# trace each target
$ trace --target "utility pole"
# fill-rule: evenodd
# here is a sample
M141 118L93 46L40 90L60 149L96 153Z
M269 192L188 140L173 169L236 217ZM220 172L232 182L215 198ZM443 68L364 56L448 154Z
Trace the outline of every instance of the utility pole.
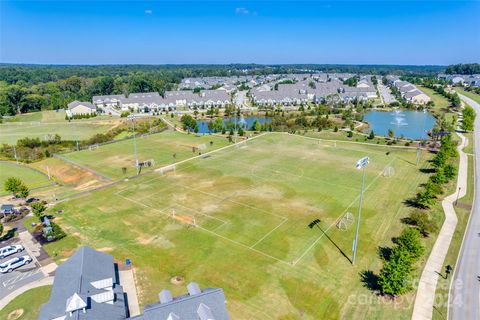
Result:
M365 179L365 169L366 167L369 163L369 157L363 157L357 161L356 167L357 169L361 169L363 170L362 177L362 183L360 195L360 201L358 210L357 223L355 237L353 244L353 252L352 265L356 264L355 263L357 249L358 241L359 229L360 225L361 211L363 200L364 187Z
M134 150L136 161L136 173L138 176L139 172L139 165L137 149L136 144L135 126L135 122L136 116L132 114L127 117L127 118L132 121L133 127L133 140Z
M455 203L455 205L457 205L459 197L459 194L461 190L461 186L460 188L459 186L457 196Z
M13 147L14 155L17 165L18 163L18 159L16 150L16 146L15 145Z
M419 142L417 149L417 158L416 164L418 167L420 160L420 155L421 153L420 144Z

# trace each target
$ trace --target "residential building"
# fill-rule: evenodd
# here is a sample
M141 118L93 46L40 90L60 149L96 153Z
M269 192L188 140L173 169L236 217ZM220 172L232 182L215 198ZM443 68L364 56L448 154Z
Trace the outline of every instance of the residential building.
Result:
M131 318L131 320L208 320L228 320L229 318L225 303L226 301L223 289L219 288L209 288L201 290L198 284L191 282L187 287L188 293L174 298L169 290L162 290L159 294L159 302L154 304L148 305L144 307L144 314Z
M88 102L80 102L76 100L68 104L68 110L71 115L78 115L82 114L82 115L95 113L96 112L96 108L92 103Z
M102 320L106 319L113 320L122 320L128 317L125 295L117 277L115 264L111 255L94 250L88 247L81 247L77 252L57 268L51 293L48 302L41 307L40 311L39 320Z
M159 295L159 302L145 306L143 314L129 318L128 305L128 298L119 282L117 268L111 255L97 251L88 247L81 247L76 253L57 268L49 301L40 308L39 320L180 320L228 320L229 316L226 307L226 299L222 288L210 288L200 289L199 285L193 282L187 285L188 293L174 298L169 290L162 290Z
M12 204L2 204L0 208L0 214L4 215L9 214L14 214L15 212L14 205Z

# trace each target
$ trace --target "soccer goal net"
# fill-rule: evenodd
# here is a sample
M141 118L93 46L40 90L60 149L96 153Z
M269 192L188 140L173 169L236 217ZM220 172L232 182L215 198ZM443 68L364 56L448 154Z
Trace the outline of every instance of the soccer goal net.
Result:
M349 212L348 212L344 214L341 219L339 219L336 225L338 229L342 230L346 230L350 227L349 226L353 224L354 220L353 214Z
M153 159L149 159L144 161L139 164L142 167L153 167L155 164L155 160Z
M390 177L394 175L395 173L395 171L393 167L389 166L388 166L384 168L382 175L385 177Z
M89 148L90 151L96 150L100 147L99 146L98 144L93 144L95 145L90 145Z
M203 151L207 149L206 143L205 145L204 143L199 145L198 144L197 148L199 151Z
M174 176L176 173L176 165L174 164L166 166L160 168L155 171L159 172L162 175L164 175L170 172L173 172Z

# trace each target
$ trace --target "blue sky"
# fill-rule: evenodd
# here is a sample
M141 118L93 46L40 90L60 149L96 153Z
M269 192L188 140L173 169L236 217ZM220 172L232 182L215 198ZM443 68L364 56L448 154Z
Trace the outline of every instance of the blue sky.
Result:
M102 64L125 63L132 64L227 63L264 63L268 64L295 63L388 64L447 64L465 62L480 62L480 1L295 1L99 1L40 1L0 0L0 62L64 64Z

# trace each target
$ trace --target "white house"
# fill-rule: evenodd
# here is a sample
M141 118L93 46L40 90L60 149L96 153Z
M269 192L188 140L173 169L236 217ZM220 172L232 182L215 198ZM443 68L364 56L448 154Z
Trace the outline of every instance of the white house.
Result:
M88 102L80 102L76 100L68 104L68 109L71 113L72 115L85 114L91 114L96 112L96 108L92 103Z

